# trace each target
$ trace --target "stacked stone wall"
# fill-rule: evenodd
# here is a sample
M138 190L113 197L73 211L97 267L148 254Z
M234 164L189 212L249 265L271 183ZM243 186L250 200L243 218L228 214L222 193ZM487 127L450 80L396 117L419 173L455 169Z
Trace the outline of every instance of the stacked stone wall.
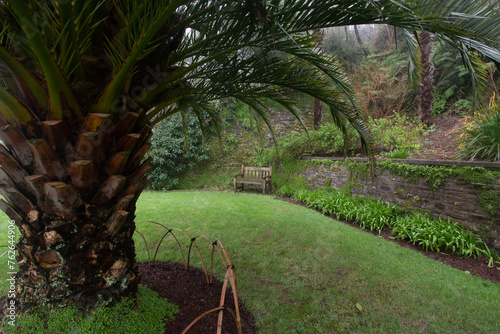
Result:
M437 190L433 190L430 184L426 180L421 179L414 183L398 176L393 175L387 170L379 171L375 178L351 175L345 165L341 164L336 165L320 164L311 164L301 173L312 188L322 187L328 185L337 189L345 186L349 183L354 194L372 196L384 202L424 209L429 211L432 215L458 222L471 229L485 238L490 247L500 251L500 204L496 211L496 216L492 219L486 211L480 200L481 184L471 184L462 180L450 177L444 180ZM500 196L500 183L488 185L493 192Z

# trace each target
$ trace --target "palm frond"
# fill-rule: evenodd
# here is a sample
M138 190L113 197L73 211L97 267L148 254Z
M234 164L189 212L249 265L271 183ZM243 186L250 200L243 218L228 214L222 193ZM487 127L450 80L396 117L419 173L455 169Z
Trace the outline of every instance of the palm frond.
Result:
M37 26L37 22L35 21L29 6L25 1L15 1L5 1L12 9L18 19L20 18L19 24L25 33L26 41L43 71L46 80L50 105L48 119L63 119L63 110L70 110L73 115L78 118L82 117L80 109L65 77L58 66L45 40Z
M69 73L74 73L77 78L84 79L84 74L79 45L79 41L77 37L77 32L75 23L76 19L76 14L73 9L73 3L65 0L57 0L56 5L58 9L60 22L62 40L61 44L62 48L61 53L61 62L67 64L67 66L61 66L64 68L68 68L66 74L67 77Z
M7 67L5 71L9 73L13 78L15 82L16 93L27 103L32 110L37 110L40 114L48 102L48 98L47 95L42 87L29 71L14 57L2 46L0 44L0 57ZM9 88L14 89L14 86Z
M106 87L98 102L94 107L94 112L107 113L111 112L111 106L114 101L119 98L123 91L124 83L133 75L135 67L138 61L154 49L148 48L156 35L165 25L167 21L171 19L178 7L182 5L183 1L179 0L175 0L170 2L167 6L162 7L160 11L155 13L147 13L152 16L150 21L145 27L141 37L134 41L134 45L132 51L123 62L119 62L119 68L114 70L115 74L110 82Z

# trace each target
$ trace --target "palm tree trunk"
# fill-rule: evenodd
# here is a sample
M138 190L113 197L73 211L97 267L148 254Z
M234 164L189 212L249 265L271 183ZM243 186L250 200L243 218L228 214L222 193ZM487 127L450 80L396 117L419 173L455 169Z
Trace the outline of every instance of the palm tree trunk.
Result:
M420 45L420 59L422 66L421 77L419 87L419 106L418 111L420 122L425 125L430 126L432 123L432 114L434 94L433 87L434 89L434 65L432 61L433 38L431 34L422 32L418 34Z
M323 106L321 102L316 98L314 98L313 109L313 123L314 129L318 129L322 119L323 111ZM324 53L324 44L323 33L322 29L316 29L312 32L318 38L316 42L316 44L320 53Z
M100 301L114 301L123 296L135 294L139 278L135 267L135 250L133 241L135 206L140 193L147 183L142 177L149 169L149 162L140 163L149 145L151 127L145 126L141 134L137 113L125 113L121 119L114 119L108 114L89 114L79 132L70 132L65 121L47 121L38 127L41 139L26 140L21 132L9 125L0 128L0 136L6 147L0 145L0 183L5 200L0 200L0 206L15 222L22 234L17 244L19 268L17 276L19 290L16 296L20 310L47 303L58 305L76 305L93 308Z

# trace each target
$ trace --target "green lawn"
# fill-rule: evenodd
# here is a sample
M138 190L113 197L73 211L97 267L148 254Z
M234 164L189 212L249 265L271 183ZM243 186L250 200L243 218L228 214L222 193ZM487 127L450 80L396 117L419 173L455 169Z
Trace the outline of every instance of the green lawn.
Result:
M183 228L192 235L204 234L222 241L237 269L239 294L248 309L255 315L260 333L500 333L500 286L449 267L395 244L328 218L312 210L256 194L208 191L185 192L143 193L137 205L137 220L155 220L169 227ZM181 261L172 237L167 237L159 255L159 259ZM165 232L157 226L138 222L138 230L144 232L149 242L157 242ZM138 260L145 261L147 256L142 239L137 237ZM5 223L0 229L0 245L5 242L7 235ZM200 240L200 246L207 255L212 245ZM217 274L222 277L224 270L221 264ZM0 221L9 221L3 214ZM184 238L182 244L188 244L188 240Z
M333 220L311 210L262 195L225 192L193 192L143 193L137 207L137 220L155 220L171 227L183 228L192 235L205 234L215 239L222 240L237 268L239 293L245 304L256 316L259 333L497 333L500 333L500 286L451 268L398 245ZM147 233L149 241L158 240L162 234L157 227L139 223L138 229ZM162 250L160 259L181 260L171 237L166 245L173 251ZM137 239L138 259L142 261L148 259L141 240ZM211 249L207 242L206 249Z

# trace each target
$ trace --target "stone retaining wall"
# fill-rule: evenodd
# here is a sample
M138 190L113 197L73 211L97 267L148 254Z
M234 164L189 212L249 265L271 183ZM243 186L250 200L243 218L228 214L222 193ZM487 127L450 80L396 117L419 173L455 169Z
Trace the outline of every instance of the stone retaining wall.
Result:
M475 186L465 181L453 178L447 178L434 192L426 180L422 179L415 183L393 175L386 170L378 172L377 177L373 180L369 177L361 178L354 176L351 182L353 193L358 194L373 196L384 202L392 203L404 206L412 206L428 210L435 216L446 218L459 222L463 225L470 228L482 236L489 246L500 251L500 205L497 209L497 213L493 222L483 207L479 199L480 185ZM344 187L348 182L350 176L346 166L342 164L334 165L314 163L309 165L301 174L313 188L329 185L335 188ZM491 185L491 189L500 195L500 185L497 181L497 184Z

